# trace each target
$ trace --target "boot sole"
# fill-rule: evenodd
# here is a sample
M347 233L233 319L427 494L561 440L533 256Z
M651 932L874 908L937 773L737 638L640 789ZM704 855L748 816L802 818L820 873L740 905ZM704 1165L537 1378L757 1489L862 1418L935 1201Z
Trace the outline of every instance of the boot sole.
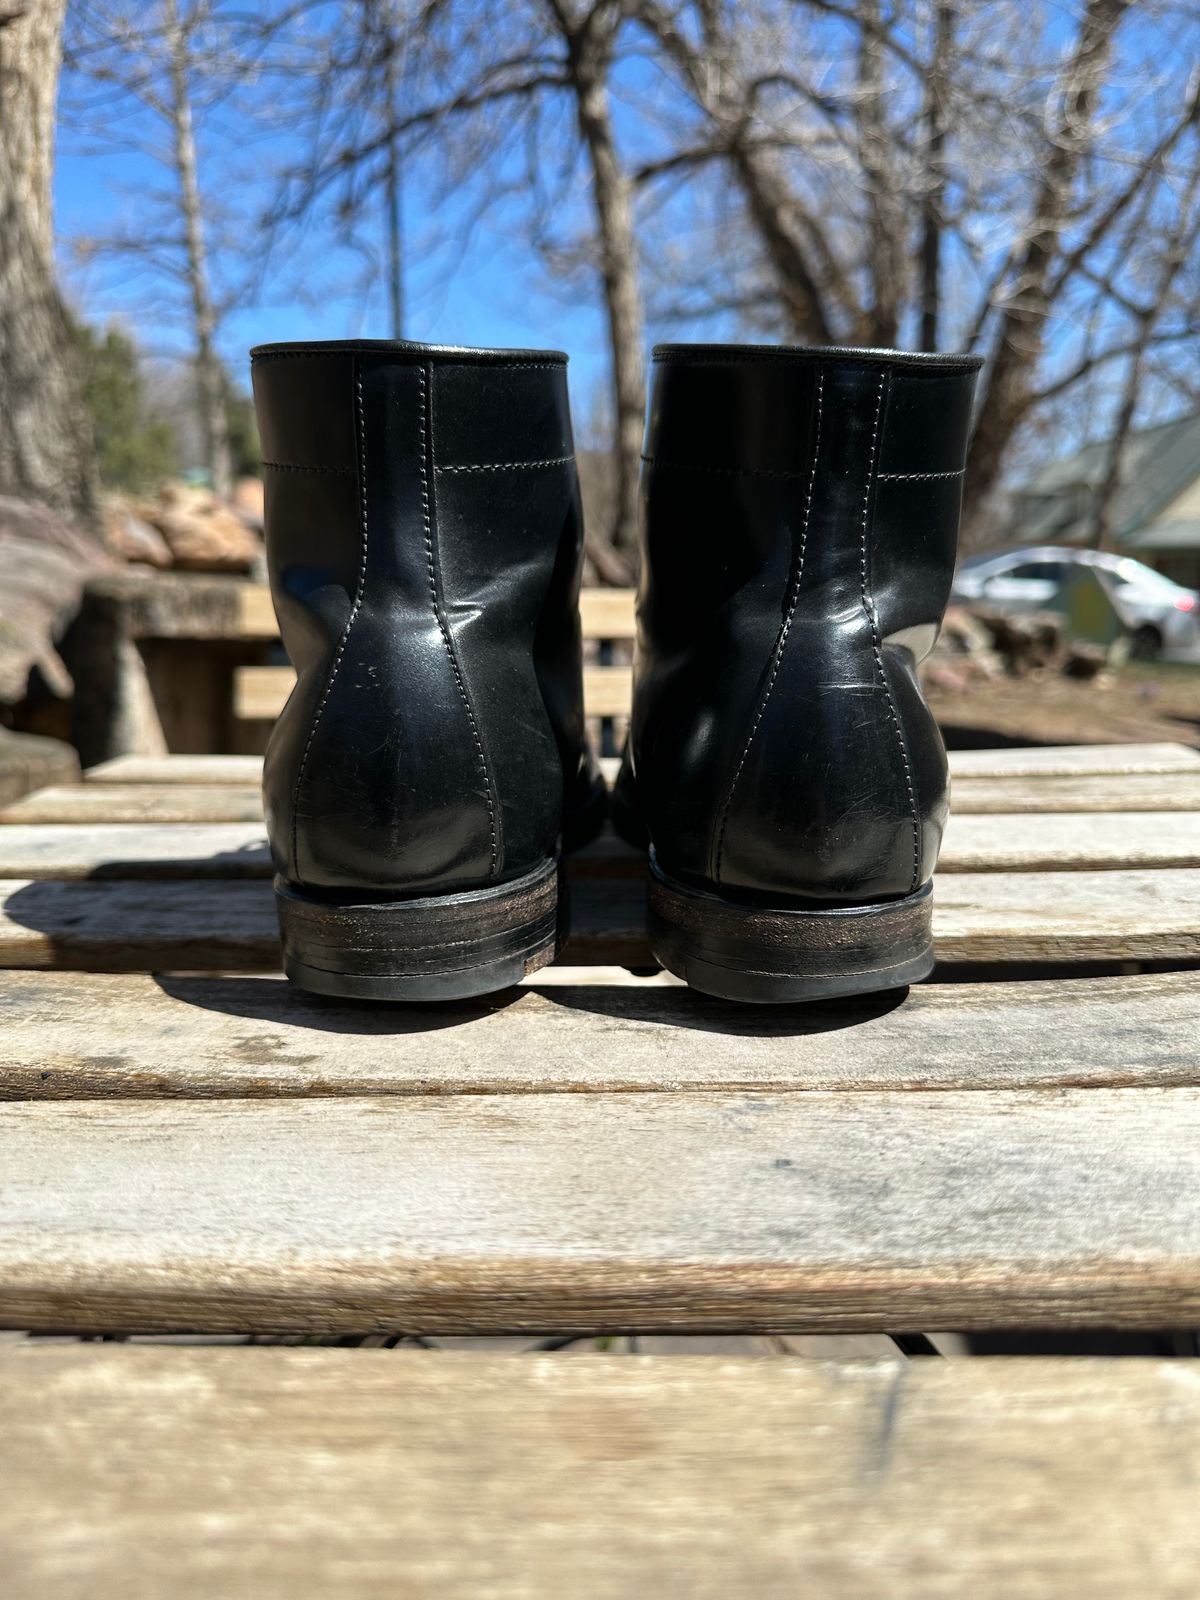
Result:
M656 960L695 989L714 997L751 1003L780 1004L856 995L910 985L928 976L934 965L931 884L927 884L909 897L889 902L813 910L792 905L750 905L680 884L663 875L651 857L648 880L648 932Z
M286 976L305 990L338 997L399 1002L443 1001L483 995L510 987L555 959L567 935L567 904L558 861L551 860L522 878L490 888L421 898L352 902L324 900L303 893L277 876L275 886Z

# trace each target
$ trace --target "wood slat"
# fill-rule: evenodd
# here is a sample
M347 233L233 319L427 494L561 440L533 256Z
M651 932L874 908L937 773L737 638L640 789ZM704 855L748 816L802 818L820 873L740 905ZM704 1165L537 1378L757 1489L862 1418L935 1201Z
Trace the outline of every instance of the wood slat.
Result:
M954 778L1016 778L1183 773L1200 771L1200 752L1178 744L1125 745L1085 745L1054 747L1017 747L983 750L952 750L947 755ZM85 781L126 784L145 783L214 783L257 784L261 781L262 759L256 756L203 755L121 756L87 770Z
M203 755L173 754L162 756L129 755L117 757L86 770L83 776L86 783L127 785L162 784L260 786L264 760L258 755Z
M113 1346L18 1348L0 1352L0 1507L10 1600L125 1600L131 1595L217 1600L252 1591L257 1600L449 1600L487 1595L523 1600L724 1600L729 1597L921 1600L1043 1600L1189 1597L1200 1553L1193 1484L1200 1473L1200 1385L1189 1363L1129 1361L827 1362L570 1356L458 1356L386 1351L165 1349Z
M269 877L272 869L262 821L252 822L184 823L12 823L0 828L0 876L31 879ZM1133 867L1200 867L1200 813L1105 813L1093 815L982 815L951 818L939 863L939 873L1026 870L1106 870ZM608 832L569 859L572 877L639 877L644 869L644 855Z
M202 783L130 783L100 782L49 787L33 793L0 811L0 824L140 824L261 822L263 814L260 784Z
M1200 811L1200 770L1149 774L1141 773L1122 775L1090 774L1068 777L1044 776L1030 777L959 778L953 782L952 809L959 815L991 813L1051 813Z
M583 674L583 696L585 713L587 717L629 716L631 702L631 682L630 669L626 667L598 667L585 667Z
M1190 1326L1200 1318L1200 1089L1139 1089L778 1095L760 1092L265 1100L25 1101L0 1106L0 1325L19 1328L474 1333L543 1331L958 1328L1037 1325Z
M1200 751L1178 744L1152 744L1039 746L950 751L948 759L954 777L1072 777L1086 774L1110 776L1200 771Z
M252 821L262 816L259 784L203 781L97 782L49 787L27 796L0 811L0 823L203 822ZM993 778L961 779L954 783L952 802L954 816L1029 816L1121 813L1200 812L1200 774L1173 773L1160 775L1088 776L1077 778Z
M590 969L565 969L506 996L413 1010L336 1004L309 996L275 977L143 976L0 972L0 1098L202 1097L658 1092L692 1089L770 1089L777 1092L1032 1088L1200 1086L1200 982L1192 972L1050 982L923 985L905 996L888 995L775 1011L709 1000L678 986L632 980L597 986Z
M580 614L583 637L588 640L600 640L619 641L632 639L636 633L636 592L632 589L619 589L599 587L586 587L580 593Z
M270 886L264 882L161 881L150 892L136 880L74 882L0 879L0 966L114 971L197 970L272 970L279 964ZM1144 871L944 874L939 880L933 916L938 956L944 962L1183 961L1200 959L1200 868L1171 871ZM565 958L572 964L648 965L651 959L645 939L643 890L639 881L623 879L579 880L572 888L572 933Z
M248 666L237 669L234 676L234 715L242 720L271 721L277 718L295 682L295 675L290 667ZM585 667L583 674L584 705L587 716L628 716L631 700L631 676L629 667Z
M635 590L598 587L585 587L580 594L580 612L583 634L586 639L622 640L632 638L635 631ZM246 584L238 593L238 617L235 632L246 639L273 639L278 637L278 626L269 590L265 585Z

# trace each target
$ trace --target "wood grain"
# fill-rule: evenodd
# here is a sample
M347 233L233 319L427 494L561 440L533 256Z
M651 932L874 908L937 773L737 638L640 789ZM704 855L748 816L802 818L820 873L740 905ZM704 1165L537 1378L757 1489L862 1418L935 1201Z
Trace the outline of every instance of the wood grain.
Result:
M126 1600L130 1595L219 1600L251 1593L260 1600L475 1600L484 1595L513 1600L728 1600L732 1597L921 1600L1062 1600L1069 1595L1098 1600L1192 1600L1200 1542L1193 1487L1200 1470L1200 1383L1188 1362L1093 1361L920 1362L463 1356L375 1351L203 1350L93 1347L9 1349L0 1354L0 1507L10 1600Z
M161 783L120 784L100 782L48 788L35 792L0 811L0 824L67 824L134 823L157 824L176 823L261 822L263 817L260 785Z
M1200 751L1175 743L1146 744L1039 746L950 751L948 758L952 775L957 778L978 777L1067 777L1085 775L1163 774L1177 772L1194 773L1200 770Z
M1200 1316L1200 1089L1142 1089L781 1095L762 1092L261 1100L26 1101L0 1105L0 1325L16 1328L475 1333L543 1331L965 1328L1026 1325L1191 1326Z
M269 877L273 869L262 822L100 823L85 826L69 823L8 824L0 829L0 877L73 880L84 878L208 878ZM1200 813L1106 813L1093 816L972 816L951 818L938 871L1097 870L1131 867L1200 867ZM641 878L645 857L608 831L569 859L568 868L574 878Z
M952 810L959 815L994 813L1178 812L1200 811L1200 770L1194 772L1140 773L1116 775L1086 773L1078 776L994 777L964 777L953 782Z
M217 784L233 784L245 787L260 786L264 759L254 755L205 755L173 754L162 756L128 755L114 758L87 769L83 775L85 782L126 785L150 783Z
M769 1089L779 1092L1154 1086L1200 1086L1200 978L1188 972L1052 982L923 985L908 994L767 1010L710 1000L683 987L633 980L597 986L589 969L564 970L506 995L471 1003L413 1009L343 1005L307 995L278 978L0 972L0 1098L210 1097L641 1092L664 1093L687 1089Z
M635 633L635 590L601 587L586 587L580 593L580 614L583 636L587 639L630 639ZM278 638L278 627L268 587L246 584L239 594L238 636L249 638Z
M291 667L248 666L236 669L234 676L234 714L238 719L270 721L278 717L296 680ZM588 666L583 671L584 710L588 716L628 716L631 700L631 670L627 667Z
M1200 752L1178 744L1132 744L954 750L947 753L951 773L954 778L1056 776L1188 773L1200 770ZM260 783L262 757L215 755L121 756L90 769L83 775L88 782L142 783Z
M0 823L199 822L254 821L262 817L261 794L258 783L191 781L119 782L102 780L38 790L0 811ZM1089 775L1078 778L973 778L955 782L952 808L956 817L993 814L1028 815L1095 813L1200 813L1200 772L1117 776Z
M136 880L47 881L0 879L0 967L127 971L191 970L275 971L279 961L273 896L267 882L167 879L148 888ZM1192 961L1200 958L1200 868L1169 871L982 873L944 874L935 893L934 926L938 958L945 962ZM571 886L572 932L564 958L568 964L646 966L652 962L645 938L643 887L636 879L577 879Z

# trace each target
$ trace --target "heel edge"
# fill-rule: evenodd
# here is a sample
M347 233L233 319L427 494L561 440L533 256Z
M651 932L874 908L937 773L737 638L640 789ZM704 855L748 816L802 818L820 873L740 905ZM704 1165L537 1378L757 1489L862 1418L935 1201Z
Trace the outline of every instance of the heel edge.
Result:
M285 973L291 981L311 992L344 998L402 1002L443 1001L475 997L507 988L554 960L566 938L566 898L560 891L560 866L552 860L522 878L487 889L398 900L323 901L278 878L275 885Z
M758 1004L783 1004L850 996L906 986L927 977L934 967L931 884L924 884L915 894L896 901L811 910L797 904L766 906L745 904L668 880L652 861L649 874L649 936L656 959L696 990L719 998Z

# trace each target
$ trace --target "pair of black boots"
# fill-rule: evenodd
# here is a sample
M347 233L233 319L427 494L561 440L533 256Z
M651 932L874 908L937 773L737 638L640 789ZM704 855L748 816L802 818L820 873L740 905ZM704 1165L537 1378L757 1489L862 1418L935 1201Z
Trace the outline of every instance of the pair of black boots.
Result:
M266 480L266 531L273 599L297 681L266 752L264 787L287 974L306 988L340 996L419 1001L476 995L508 986L553 959L566 933L561 853L595 836L607 811L606 792L584 732L578 605L583 539L563 355L367 341L258 348L252 359ZM646 440L642 565L631 735L611 808L620 832L649 844L649 934L656 958L700 991L743 1001L795 1001L895 987L925 977L932 964L930 881L947 812L946 756L914 671L934 641L951 585L975 359L854 350L672 345L656 349Z

